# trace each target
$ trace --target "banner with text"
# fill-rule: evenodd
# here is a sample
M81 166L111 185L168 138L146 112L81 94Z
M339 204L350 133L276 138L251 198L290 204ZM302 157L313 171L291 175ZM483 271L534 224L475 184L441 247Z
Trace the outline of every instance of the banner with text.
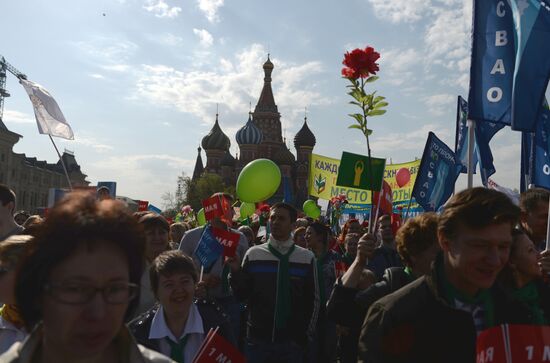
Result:
M349 202L344 212L347 213L368 213L370 210L370 205L371 199L369 191L352 188L337 186L336 182L338 177L338 172L340 160L315 154L311 154L310 159L310 168L308 185L309 187L309 195L322 199L329 200L333 197L344 194ZM415 181L417 176L420 160L410 162L397 164L387 164L384 173L384 180L388 183L392 190L392 196L394 211L400 208L406 208L410 198ZM409 216L414 215L422 211L421 207L412 200Z

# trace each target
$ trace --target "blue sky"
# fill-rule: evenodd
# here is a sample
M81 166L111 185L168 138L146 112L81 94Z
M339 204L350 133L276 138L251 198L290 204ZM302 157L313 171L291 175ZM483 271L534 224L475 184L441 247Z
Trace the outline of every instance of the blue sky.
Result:
M238 151L233 134L247 121L250 102L256 105L263 82L262 65L269 51L274 64L273 87L289 146L302 124L306 106L309 126L318 138L314 153L338 158L343 150L366 154L365 138L356 130L346 129L353 120L346 115L354 110L347 104L346 83L340 76L344 51L371 45L381 53L379 79L372 86L390 102L386 116L371 118L373 155L404 163L421 156L428 132L433 131L453 149L457 95L467 96L470 54L471 0L351 0L340 2L325 0L281 1L207 0L141 0L51 1L21 0L2 3L3 34L0 44L0 54L32 80L46 87L56 99L75 133L75 141L58 140L58 146L73 151L92 184L104 180L118 181L118 194L162 205L161 194L174 191L177 177L182 172L191 175L201 138L211 129L219 103L220 125L231 139L232 154ZM30 101L14 77L8 77L7 87L12 95L5 103L4 120L8 128L24 136L14 150L53 163L57 158L48 138L38 134ZM507 128L496 135L492 145L497 171L493 178L501 185L518 187L520 135ZM458 187L465 186L465 177L460 177Z

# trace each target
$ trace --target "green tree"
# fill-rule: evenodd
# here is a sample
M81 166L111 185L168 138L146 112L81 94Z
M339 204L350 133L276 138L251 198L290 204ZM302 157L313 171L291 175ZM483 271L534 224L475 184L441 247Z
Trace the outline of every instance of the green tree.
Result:
M202 208L202 201L217 192L226 192L234 195L235 189L234 185L226 186L219 175L210 173L205 173L199 178L194 181L183 173L177 178L177 183L175 192L165 192L162 197L165 215L172 217L176 215L184 205L190 205L196 212Z

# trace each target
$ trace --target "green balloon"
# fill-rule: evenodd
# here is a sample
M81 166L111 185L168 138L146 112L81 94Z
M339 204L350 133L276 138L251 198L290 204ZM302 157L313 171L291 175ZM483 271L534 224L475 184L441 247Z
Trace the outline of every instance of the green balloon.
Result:
M204 209L205 208L201 208L197 214L197 220L199 224L199 226L202 226L206 224L206 219Z
M254 203L266 200L275 194L279 187L281 180L281 172L278 166L273 161L266 159L256 159L247 164L241 171L237 181L236 190L239 199L244 202Z
M244 202L242 202L240 208L240 217L241 219L245 219L253 214L254 214L255 210L256 210L255 205L254 203Z
M303 206L303 210L306 215L314 219L318 218L320 216L321 212L315 201L311 200L308 200L304 202Z

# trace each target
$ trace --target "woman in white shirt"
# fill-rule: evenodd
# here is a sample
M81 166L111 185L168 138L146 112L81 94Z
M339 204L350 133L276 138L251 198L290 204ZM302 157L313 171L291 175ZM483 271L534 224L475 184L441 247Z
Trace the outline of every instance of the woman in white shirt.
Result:
M160 304L130 323L129 328L138 342L169 357L176 362L192 362L209 330L213 328L219 327L218 333L236 347L234 337L227 317L216 303L203 300L195 300L195 292L198 280L198 275L193 260L180 251L173 250L164 252L157 256L151 265L149 272L152 290Z

